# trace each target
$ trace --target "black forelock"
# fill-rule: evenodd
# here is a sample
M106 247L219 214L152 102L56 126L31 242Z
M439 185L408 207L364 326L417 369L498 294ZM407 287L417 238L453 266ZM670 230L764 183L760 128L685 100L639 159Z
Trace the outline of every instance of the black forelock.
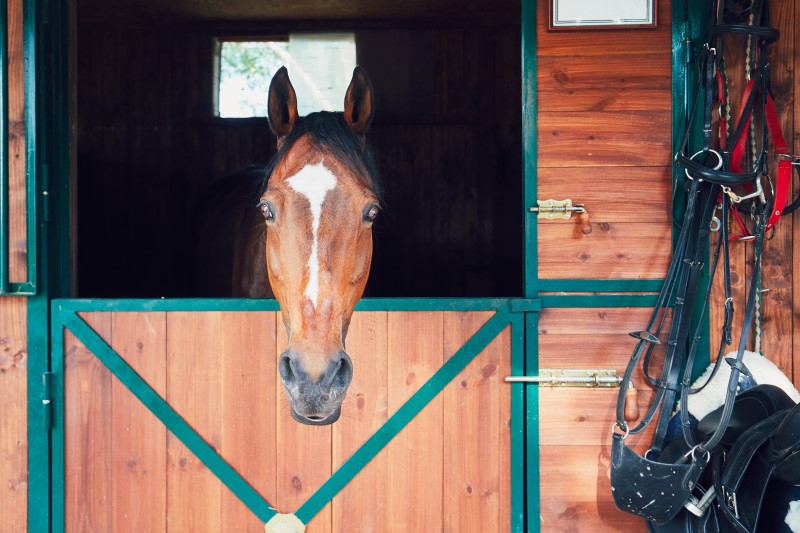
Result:
M322 111L312 113L300 119L293 129L286 137L281 148L269 163L264 184L264 190L276 165L281 161L292 146L301 136L308 134L309 143L318 150L327 152L351 170L361 183L381 199L381 192L379 184L377 168L372 148L352 131L345 121L342 112L332 112Z

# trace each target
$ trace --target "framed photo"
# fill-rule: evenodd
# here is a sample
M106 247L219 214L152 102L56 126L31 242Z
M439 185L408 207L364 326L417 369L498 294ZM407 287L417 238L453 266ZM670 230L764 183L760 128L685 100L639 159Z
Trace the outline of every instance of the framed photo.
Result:
M549 24L549 30L604 29L637 28L657 28L656 0L549 0L550 9Z

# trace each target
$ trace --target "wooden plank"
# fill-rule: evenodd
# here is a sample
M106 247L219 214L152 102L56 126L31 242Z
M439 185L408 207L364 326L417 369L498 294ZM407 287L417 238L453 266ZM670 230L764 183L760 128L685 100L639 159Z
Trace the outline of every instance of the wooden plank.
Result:
M645 527L642 519L615 509L611 493L609 477L610 455L610 437L608 443L599 448L594 446L572 446L568 445L540 447L540 479L541 530L549 532L567 532L576 531L593 533L627 531L643 531Z
M539 112L537 117L538 139L538 167L554 167L663 166L671 161L671 119L669 113L661 111L613 111L571 112Z
M275 393L277 400L274 405L276 410L277 442L276 449L280 451L277 463L277 484L278 493L273 506L281 513L295 512L332 474L332 426L309 426L297 422L291 417L289 403L277 372L273 375L276 381ZM332 511L330 502L308 524L309 531L325 533L332 531L331 526ZM288 345L285 327L278 323L275 361Z
M390 531L439 531L442 526L443 511L442 490L443 439L442 434L443 412L443 401L440 395L435 399L398 434L387 446L390 468L387 490L388 520ZM389 364L389 410L392 414L441 366L443 349L443 314L427 312L392 312L389 316L388 328Z
M540 112L590 111L634 111L657 110L669 114L671 110L671 56L665 49L649 52L632 52L628 47L621 51L608 54L601 63L595 55L577 55L566 61L561 57L540 57L538 62L537 79L537 98Z
M618 389L584 389L556 388L539 386L539 415L540 425L539 436L541 445L581 445L598 447L611 440L611 429L616 420L615 411ZM630 436L625 442L642 453L649 447L655 427L654 424L642 433ZM651 403L654 395L654 389L643 386L640 381L636 386L638 392L637 401L641 415L645 414ZM640 420L631 421L635 426Z
M776 227L775 236L765 244L762 271L762 288L770 291L762 294L762 352L787 375L791 375L793 366L792 343L793 316L791 303L793 298L792 288L793 266L792 257L793 237L787 219L782 219ZM782 130L788 140L794 130L794 101L791 97L795 80L796 48L793 36L797 30L793 13L797 10L796 2L785 1L770 4L770 22L780 31L781 37L770 48L770 83L777 96L776 105ZM792 175L791 182L796 184L796 178ZM778 165L771 162L773 170ZM790 194L790 202L795 196Z
M356 312L353 316L347 337L347 351L353 362L354 376L343 405L341 418L333 427L333 465L335 470L356 451L388 418L388 330L388 312ZM373 459L343 490L333 501L332 531L384 532L388 529L385 499L389 465L387 452L384 450Z
M4 509L0 516L0 531L23 532L27 530L28 450L27 425L27 300L22 298L9 297L0 299L0 403L3 407L3 416L0 416L0 479L4 481L0 487L0 508Z
M7 4L8 26L7 44L8 64L7 76L8 90L8 119L9 201L9 281L23 281L27 278L26 205L26 156L24 111L25 99L22 0L9 0Z
M793 365L793 370L790 374L796 387L800 387L800 327L793 325L792 335ZM792 285L792 295L800 295L800 276L794 276L794 266L800 264L800 239L793 239L792 248L792 258L793 270ZM794 61L793 70L796 70L797 60L797 52L800 48L800 10L796 5L793 16L794 26L793 38L794 46ZM800 234L800 216L795 215L790 218L792 236ZM800 102L800 83L792 82L792 102ZM794 316L800 316L800 298L793 297L791 307ZM800 125L800 106L793 106L792 118L795 125ZM800 153L800 136L793 135L793 153ZM798 187L793 185L792 192L793 199L800 192ZM788 231L789 221L783 220L783 231Z
M583 335L611 334L618 335L624 335L631 331L641 330L646 323L652 310L648 308L608 308L596 309L590 308L560 309L553 308L541 310L538 329L539 335L569 335L579 332Z
M66 332L64 342L64 369L65 487L65 531L112 531L111 484L112 461L110 441L113 415L112 410L112 378L110 373L96 357L70 334ZM86 313L81 316L108 343L111 339L111 313Z
M510 526L510 399L509 388L502 379L510 373L510 337L508 329L502 333L461 372L443 391L445 419L444 424L444 458L443 471L444 531L507 531ZM492 312L444 312L444 350L447 357L456 351L492 316Z
M222 317L220 312L193 313L189 312L169 312L167 316L167 400L180 415L213 447L219 449L221 442L221 410L219 395L221 383L220 338ZM172 434L168 434L167 469L169 529L178 531L209 530L222 530L221 513L222 485L205 466L179 441Z
M569 279L573 278L588 279L650 279L664 277L671 259L671 232L668 224L656 225L641 223L624 223L591 222L593 230L591 234L586 235L581 232L581 225L578 219L568 220L540 221L538 246L539 250L538 264L539 276L543 279Z
M537 180L537 196L539 200L552 199L563 200L569 198L576 204L585 205L592 223L598 224L604 222L646 223L652 225L667 225L672 219L671 192L671 170L670 166L652 167L622 167L601 168L587 177L585 168L539 168Z
M271 504L277 497L276 477L277 458L275 410L272 406L275 400L277 374L275 352L276 312L249 312L245 313L223 313L220 325L220 353L224 357L222 366L221 413L221 450L227 461ZM223 531L263 531L263 523L229 490L223 489L221 507Z
M647 308L612 308L608 309L549 309L542 312L539 327L539 368L616 369L621 376L627 365L636 342L627 332L644 329L651 310ZM615 420L615 406L618 389L556 389L540 386L539 398L540 440L543 445L575 444L601 446L610 436L610 429ZM646 381L641 366L635 371L633 382L638 392L637 399L641 415L649 407L655 391ZM648 446L652 433L652 429L631 438L631 443L636 448ZM660 368L664 350L663 345L655 348L652 365L654 373ZM669 325L668 321L663 336L664 339Z
M113 379L111 398L111 442L102 445L111 448L111 507L113 531L147 532L167 532L167 515L166 428L119 380ZM166 398L166 313L113 313L111 317L112 331L112 346L159 395Z

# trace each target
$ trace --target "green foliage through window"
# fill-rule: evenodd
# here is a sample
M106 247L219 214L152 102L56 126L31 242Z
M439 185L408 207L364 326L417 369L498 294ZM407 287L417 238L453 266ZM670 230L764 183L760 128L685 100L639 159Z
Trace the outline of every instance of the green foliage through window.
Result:
M351 33L331 33L327 34L291 34L288 41L222 41L220 48L218 111L220 117L244 117L267 116L267 92L271 78L281 66L286 66L297 94L299 111L302 116L317 110L341 110L343 106L343 97L356 63L355 36Z

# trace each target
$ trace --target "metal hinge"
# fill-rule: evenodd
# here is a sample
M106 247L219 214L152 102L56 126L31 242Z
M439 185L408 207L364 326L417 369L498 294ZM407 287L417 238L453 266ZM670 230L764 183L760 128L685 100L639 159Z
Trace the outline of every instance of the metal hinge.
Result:
M539 369L539 376L507 376L504 381L514 383L535 383L551 387L590 388L613 388L618 387L622 380L615 369Z
M42 374L43 388L43 393L42 404L43 408L45 429L48 430L52 429L53 425L52 420L53 411L52 406L53 397L52 392L52 377L54 375L50 372L46 372Z

